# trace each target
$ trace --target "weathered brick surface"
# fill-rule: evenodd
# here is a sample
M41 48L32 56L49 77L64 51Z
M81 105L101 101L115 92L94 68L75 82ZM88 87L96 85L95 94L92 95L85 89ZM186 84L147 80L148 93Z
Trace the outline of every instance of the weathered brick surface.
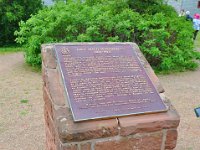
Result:
M47 108L43 108L45 109L45 116L44 115L45 119L45 126L49 129L50 133L54 136L58 136L56 135L57 133L57 127L55 126L54 119L53 121L47 110L46 109Z
M169 110L169 111L161 113L149 114L143 115L131 116L123 117L119 118L120 127L121 127L120 135L125 136L134 134L139 133L151 132L158 131L163 129L176 128L179 124L180 120L179 116L175 111Z
M45 80L46 82L46 86L49 91L49 93L53 103L59 106L63 106L67 103L64 93L63 85L62 85L60 77L60 74L59 74L57 69L47 69L43 68L47 71L45 71L46 75L45 75L47 79Z
M44 63L44 66L48 68L54 69L58 66L57 65L55 54L53 49L53 45L42 45L42 59Z
M57 150L57 146L55 142L55 136L52 134L47 126L45 126L46 136L46 149L49 150Z
M45 86L44 88L43 86L43 95L45 103L46 109L48 110L49 114L53 120L57 121L58 119L63 117L64 116L69 115L67 114L72 112L70 112L68 107L60 106L55 105L52 101L48 91Z
M161 148L162 142L162 138L163 134L160 132L158 133L157 133L140 137L124 138L118 139L118 140L98 142L95 145L95 150L160 150Z
M80 150L92 150L91 147L91 143L87 142L89 143L80 144Z
M76 144L62 144L61 143L60 148L59 150L79 150L78 147L78 145Z
M62 132L61 133L61 137L64 142L76 141L80 141L92 139L108 137L117 135L118 133L118 123L116 119L101 120L97 120L87 121L76 123L74 122L72 116L66 116L66 122L63 126L62 124L62 130L63 128L66 129Z
M177 137L178 135L177 130L168 130L167 133L165 145L166 150L167 149L174 149L176 147Z
M154 71L149 64L145 67L146 72L153 83L159 93L163 93L164 91L164 89L160 82L158 78L154 72Z
M46 82L47 78L46 75L46 71L43 61L42 64L42 74L43 86L46 86Z

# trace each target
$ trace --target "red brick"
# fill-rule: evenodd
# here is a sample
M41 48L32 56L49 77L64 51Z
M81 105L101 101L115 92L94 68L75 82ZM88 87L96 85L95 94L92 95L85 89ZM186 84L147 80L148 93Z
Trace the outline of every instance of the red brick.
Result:
M46 110L45 108L45 113L46 111L45 116L45 128L48 128L49 131L52 135L53 136L56 138L58 138L58 128L56 127L54 122L47 111Z
M47 134L46 135L46 139L47 147L51 147L49 145L48 143L52 143L50 145L52 145L51 148L52 146L56 147L55 149L57 150L58 149L57 147L59 146L59 142L58 129L55 125L56 125L50 116L46 108L44 108L45 112L45 127L46 133L49 133Z
M164 93L164 91L165 91L158 78L149 64L145 67L146 72L153 83L159 93Z
M43 86L46 86L46 78L47 80L46 74L46 70L44 65L42 61L42 74Z
M60 133L59 133L62 139L62 141L66 142L75 141L80 141L92 139L107 137L118 135L118 123L116 119L100 120L93 120L81 122L74 122L72 117L71 113L67 116L66 116L64 124L60 123L61 124L62 124L60 128Z
M55 69L57 65L55 54L54 50L53 49L53 45L42 45L42 59L45 67L53 69Z
M74 144L61 144L61 146L60 150L78 150L78 145Z
M161 149L162 141L162 137L163 135L160 131L159 133L151 134L140 137L136 137L128 138L127 137L118 139L118 140L111 141L97 142L95 145L95 150L159 150Z
M55 141L55 137L50 131L48 127L49 126L45 126L46 134L46 149L48 150L52 149L50 150L56 150L56 146L57 148Z
M47 110L53 120L53 107L51 99L47 90L46 87L43 87L43 97L45 104L45 109ZM46 113L45 111L44 113Z
M91 150L91 143L87 142L89 143L80 144L80 150Z
M118 118L121 129L120 131L120 135L125 136L138 133L152 132L157 131L164 129L176 128L179 124L180 120L180 118L176 111L175 111L171 109L166 112L162 113L148 114L144 115L130 116Z
M68 112L69 114L69 108L68 108L64 106L58 106L53 103L53 101L50 96L47 89L45 88L47 87L43 87L43 95L45 103L46 108L49 113L51 118L56 121L58 119L67 115Z
M52 100L53 103L59 106L64 106L66 103L67 102L63 87L63 84L61 84L62 80L61 81L60 75L57 70L47 69L46 73L47 83L46 82L47 86L48 91L49 89L50 96Z
M165 149L173 149L177 146L176 145L178 134L177 130L168 130L167 133L165 145Z

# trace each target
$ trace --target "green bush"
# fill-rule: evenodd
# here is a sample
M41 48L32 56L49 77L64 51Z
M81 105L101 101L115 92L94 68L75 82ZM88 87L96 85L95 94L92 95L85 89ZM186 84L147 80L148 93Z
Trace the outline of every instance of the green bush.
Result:
M18 36L16 40L18 43L23 44L26 48L26 61L32 65L37 66L41 64L41 58L40 45L44 43L63 42L104 42L109 41L120 42L136 42L139 46L152 66L161 71L193 69L197 67L195 60L197 52L193 51L193 43L192 39L193 31L191 23L182 18L179 18L174 10L170 7L163 4L159 0L149 8L149 15L145 12L140 13L136 12L129 2L122 0L106 0L96 1L86 0L86 3L76 2L68 2L67 4L60 2L50 8L46 8L40 11L35 15L31 17L28 21L20 23L20 30L15 33Z
M144 14L148 13L149 14L153 13L154 10L152 9L156 7L156 8L162 6L163 0L141 0L143 1L139 0L127 0L128 4L129 4L130 8L137 12L141 13L139 14Z
M11 44L15 43L14 31L18 29L19 25L18 24L19 21L23 20L27 20L30 16L32 14L36 13L42 6L42 1L40 0L0 0L0 46L5 45Z
M26 22L20 22L20 31L16 32L17 37L17 42L25 45L27 49L26 54L26 61L34 66L41 64L40 47L41 43L62 42L77 42L79 41L84 42L97 41L95 42L112 41L133 41L134 28L140 19L139 14L129 9L127 4L122 2L123 5L114 2L110 2L105 5L101 4L92 6L92 7L86 4L78 3L74 3L72 2L66 5L63 3L58 3L51 8L46 8L42 10L36 15L32 16L33 17Z
M193 42L192 38L193 36L193 29L190 22L185 21L184 18L177 18L179 17L174 18L166 17L161 13L158 13L152 16L146 16L143 18L147 21L142 22L138 25L138 29L141 33L139 41L140 41L140 46L147 59L151 65L155 67L159 70L178 70L193 69L197 67L197 65L194 61L197 52L193 51Z

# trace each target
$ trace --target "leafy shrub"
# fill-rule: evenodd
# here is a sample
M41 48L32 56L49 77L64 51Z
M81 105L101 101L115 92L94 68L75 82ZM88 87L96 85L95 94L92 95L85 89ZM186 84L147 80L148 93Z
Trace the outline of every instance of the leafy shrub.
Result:
M26 61L34 66L40 65L41 63L40 45L44 43L63 42L101 42L112 41L117 42L134 41L139 44L141 49L152 66L159 70L178 70L193 69L197 67L195 60L197 53L193 49L193 43L192 39L193 31L191 23L182 18L179 18L173 9L161 3L161 0L157 0L149 10L149 14L143 11L142 13L138 10L140 13L136 12L129 2L122 0L103 0L95 1L87 0L83 3L79 1L78 2L58 3L52 7L43 9L37 14L31 17L28 21L20 23L20 30L16 32L17 37L16 41L26 47ZM161 6L162 11L157 6Z
M0 46L9 44L13 44L15 42L14 39L15 39L14 35L14 31L18 29L18 22L22 20L27 20L30 16L32 14L37 12L42 6L42 1L40 0L0 0Z
M16 32L16 35L18 35L17 42L25 45L27 49L26 54L26 61L34 66L41 64L40 47L41 43L62 42L77 42L79 41L84 42L97 41L95 42L112 41L133 41L134 28L135 28L137 23L140 19L139 14L129 9L125 2L120 4L111 1L105 5L101 4L90 7L89 5L80 3L74 3L72 2L66 5L62 3L58 3L51 8L46 8L42 10L36 15L32 16L33 17L26 22L21 21L20 26L20 31ZM126 4L127 8L124 6Z
M140 13L141 14L148 14L146 13L151 14L152 12L153 10L154 12L153 8L157 7L162 6L163 0L142 0L144 1L138 0L129 0L127 1L131 9L133 9L135 11Z
M138 30L141 31L140 40L140 46L146 57L152 66L156 67L159 70L177 70L192 69L196 67L197 67L197 65L193 60L195 57L196 53L193 49L193 39L192 41L193 33L193 29L190 22L185 21L183 18L177 18L179 17L173 18L166 17L161 13L157 13L156 15L150 16L145 16L145 22L141 22L138 26Z

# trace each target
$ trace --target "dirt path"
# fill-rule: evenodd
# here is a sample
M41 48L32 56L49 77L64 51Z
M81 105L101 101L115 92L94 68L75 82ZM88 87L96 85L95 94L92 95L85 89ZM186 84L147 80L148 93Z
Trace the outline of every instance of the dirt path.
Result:
M22 53L13 53L15 54L0 55L0 150L44 150L45 135L44 130L43 108L42 91L42 85L41 74L31 71L31 69L24 64L23 55ZM188 72L175 74L171 75L159 76L160 79L166 91L166 95L171 99L171 101L178 111L181 116L181 122L179 128L179 137L177 146L176 150L200 150L200 119L195 117L193 109L198 106L200 106L200 69L193 72Z
M0 55L0 150L44 150L44 142L45 136L44 127L43 110L42 89L42 85L41 74L31 71L30 67L26 66L23 59L23 55L20 51L20 53L16 53L3 55Z
M165 89L166 93L166 94L170 99L172 103L175 107L179 113L181 117L181 120L179 128L179 134L177 146L176 150L200 150L200 118L196 118L195 114L194 113L194 108L200 106L200 69L196 70L198 71L180 73L163 76L159 76L159 78Z

